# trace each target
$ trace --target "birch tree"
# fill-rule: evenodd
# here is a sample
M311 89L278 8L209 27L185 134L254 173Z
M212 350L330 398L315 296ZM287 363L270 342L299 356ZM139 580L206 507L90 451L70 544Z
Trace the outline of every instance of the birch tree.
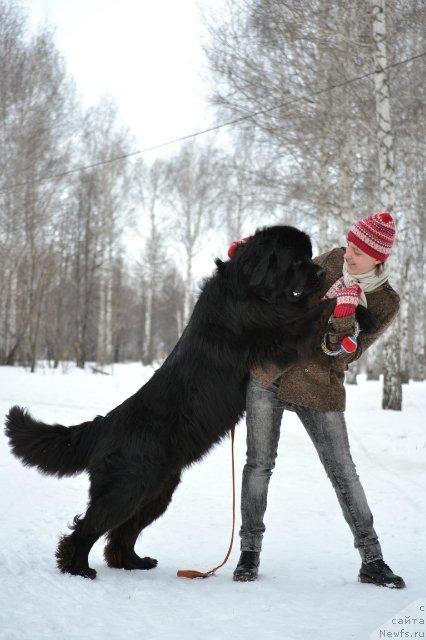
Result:
M165 260L163 235L167 234L167 227L163 207L167 168L165 161L158 159L149 167L139 161L136 167L137 192L141 213L141 218L139 222L140 234L144 241L145 246L142 259L144 283L144 329L142 349L142 360L144 364L151 364L155 356L154 333L154 315L156 307L156 302L161 276L164 271L163 265Z
M129 199L130 188L129 183L130 177L129 166L126 161L110 162L114 158L122 156L129 151L132 141L128 130L119 126L116 106L110 98L106 97L83 114L81 125L82 134L78 151L79 164L91 166L76 175L70 198L73 203L74 234L73 263L76 292L76 311L74 315L76 328L75 349L78 366L82 367L89 357L94 357L100 366L113 361L113 298L112 291L115 260L120 253L122 234L129 221L130 206Z
M2 160L3 166L0 181L0 253L2 280L0 294L3 298L4 328L3 361L11 364L20 352L34 371L40 336L40 330L47 294L52 280L55 242L62 212L61 191L64 182L59 178L48 178L52 174L59 173L67 167L69 154L68 107L73 107L73 93L62 61L55 47L51 33L47 28L32 37L25 37L25 23L16 5L0 2L0 63Z
M392 73L392 124L395 131L394 139L396 172L398 233L399 241L398 270L401 274L399 289L401 293L401 328L399 337L401 346L401 382L407 382L410 377L424 379L426 358L425 343L426 332L424 311L426 290L417 284L425 281L425 213L426 193L424 177L426 150L426 137L419 134L420 127L426 120L426 85L418 79L426 76L426 57L419 57L396 73ZM425 50L426 41L424 25L426 20L426 4L418 0L403 3L399 0L388 1L386 19L387 43L394 48L393 57L399 60Z
M380 187L380 202L385 211L393 212L395 208L395 174L389 83L387 67L385 6L385 0L376 0L372 7L372 26L374 49L375 67L376 71L374 77L377 129L378 156ZM400 340L399 336L400 324L398 318L388 331L384 344L385 355L384 359L385 365L383 387L382 408L387 409L402 410L402 389L400 375Z
M326 250L345 241L346 232L353 220L379 210L392 210L397 224L397 242L392 255L398 265L390 282L400 291L402 302L402 334L398 334L398 319L387 334L384 406L400 407L400 342L402 337L406 368L413 369L413 341L415 337L419 356L425 363L423 314L424 294L414 297L421 308L417 314L410 313L413 303L412 281L423 282L423 246L424 178L417 179L424 173L424 136L418 136L419 123L424 121L425 85L418 80L424 76L425 59L420 57L392 69L393 92L392 117L396 116L396 128L392 130L386 48L391 47L391 62L401 62L425 50L425 4L418 0L387 0L391 29L388 33L381 0L373 0L367 5L359 0L352 3L332 2L261 0L234 0L225 4L226 16L210 17L210 39L206 48L212 74L212 103L227 116L246 116L240 127L250 138L255 134L261 152L258 157L271 160L264 165L264 185L277 210L289 213L294 223L309 231L319 251ZM394 137L399 155L399 172L395 170ZM408 274L404 282L399 277L399 272ZM371 68L377 69L372 83Z

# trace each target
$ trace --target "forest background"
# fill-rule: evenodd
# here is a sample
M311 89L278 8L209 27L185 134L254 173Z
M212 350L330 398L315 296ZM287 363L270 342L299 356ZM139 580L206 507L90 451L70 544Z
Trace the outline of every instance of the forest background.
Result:
M127 361L160 362L171 350L186 323L199 292L199 256L210 255L213 245L223 258L230 242L266 224L293 224L310 233L317 254L345 243L345 232L354 220L375 211L391 210L397 222L397 243L391 259L393 286L401 295L401 313L390 331L349 371L348 380L354 382L361 366L373 377L383 374L383 408L401 409L403 382L426 379L425 270L425 117L426 103L425 42L426 6L421 0L339 1L225 0L219 12L205 11L205 80L217 121L208 131L169 146L166 153L153 160L137 150L132 132L124 125L114 101L107 95L91 108L84 108L48 25L31 34L23 5L13 0L0 0L0 364L24 364L34 370L40 358L55 365L72 360L82 367L96 361L98 370L110 363ZM131 248L134 237L144 246L137 254ZM213 261L208 261L205 276L214 269Z

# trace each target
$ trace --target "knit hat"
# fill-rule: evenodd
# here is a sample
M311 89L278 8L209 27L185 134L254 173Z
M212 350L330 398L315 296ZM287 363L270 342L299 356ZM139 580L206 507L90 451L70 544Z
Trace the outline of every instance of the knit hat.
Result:
M228 257L232 259L234 258L237 248L247 243L253 236L249 236L241 239L237 241L232 242L228 249Z
M377 260L383 262L387 260L390 254L395 238L395 225L392 216L387 212L380 212L368 216L356 222L348 232L347 239L357 246L362 251Z

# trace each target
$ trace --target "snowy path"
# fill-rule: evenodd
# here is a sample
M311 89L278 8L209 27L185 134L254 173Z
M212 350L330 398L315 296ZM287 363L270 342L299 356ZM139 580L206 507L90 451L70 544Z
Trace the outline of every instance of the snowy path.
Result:
M190 581L176 578L176 569L209 569L223 560L229 541L231 522L230 441L217 448L200 464L187 471L167 513L146 532L138 544L140 553L160 559L156 570L139 573L108 569L102 559L102 541L94 546L90 563L99 573L95 582L60 574L55 567L54 552L58 536L75 515L85 510L87 483L86 476L60 480L42 476L34 470L24 468L11 456L2 430L0 436L0 640L140 640L189 638L247 640L362 640L417 599L426 604L425 554L426 384L412 383L404 389L404 412L381 412L379 383L364 382L349 389L347 417L353 456L368 497L387 563L404 577L408 586L404 591L391 590L358 583L359 558L335 496L306 433L293 414L285 413L278 462L271 482L260 581L242 584L232 582L232 571L238 556L238 536L229 563L211 579ZM32 375L19 368L0 368L0 412L2 425L6 410L15 402L29 407L38 418L72 424L108 410L135 391L152 372L135 364L117 366L110 377L70 369L66 375L48 370ZM245 452L245 428L243 423L237 429L236 444L237 496ZM386 632L400 632L401 627L386 627Z

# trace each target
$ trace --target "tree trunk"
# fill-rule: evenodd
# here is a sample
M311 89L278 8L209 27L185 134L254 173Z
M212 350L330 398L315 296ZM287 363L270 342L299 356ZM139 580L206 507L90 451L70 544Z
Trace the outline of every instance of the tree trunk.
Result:
M192 247L189 247L186 253L186 258L187 262L186 265L185 288L184 296L183 315L183 328L187 325L192 309L192 277L193 279L192 270Z
M374 76L376 109L378 153L380 184L380 201L384 210L391 212L395 206L395 182L394 161L388 74L387 73L385 5L385 0L378 0L373 3L373 31L374 53L376 72ZM400 343L398 333L398 322L394 322L385 338L384 351L384 374L382 404L383 409L402 410L402 392L400 370Z
M401 378L399 369L400 363L400 342L397 338L397 334L399 327L399 317L394 323L395 329L389 338L385 341L384 348L384 354L385 369L383 385L382 408L384 409L401 410L402 406L402 389Z
M357 385L357 373L358 373L356 364L352 364L348 369L345 374L345 384L352 385Z
M154 358L153 339L153 322L154 300L157 277L158 258L159 244L158 245L159 235L157 231L156 210L156 203L157 193L154 188L154 194L151 200L149 213L150 221L150 239L147 250L147 271L146 294L145 307L144 328L143 351L142 360L144 364L152 364Z

